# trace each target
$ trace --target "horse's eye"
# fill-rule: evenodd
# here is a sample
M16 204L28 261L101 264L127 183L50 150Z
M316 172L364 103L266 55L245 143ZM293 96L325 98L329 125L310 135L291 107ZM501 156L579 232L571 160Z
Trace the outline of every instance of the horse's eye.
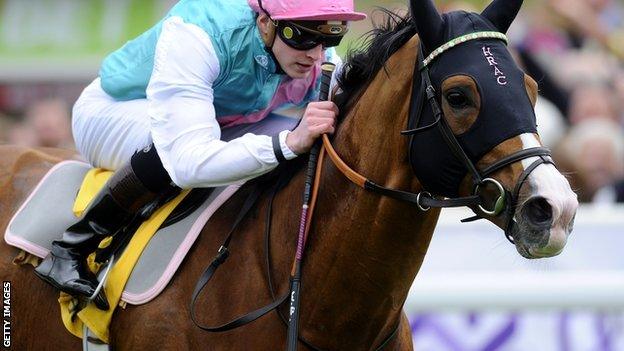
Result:
M446 99L449 104L452 108L461 108L466 107L469 103L468 99L467 98L463 93L456 91L451 91L446 94Z

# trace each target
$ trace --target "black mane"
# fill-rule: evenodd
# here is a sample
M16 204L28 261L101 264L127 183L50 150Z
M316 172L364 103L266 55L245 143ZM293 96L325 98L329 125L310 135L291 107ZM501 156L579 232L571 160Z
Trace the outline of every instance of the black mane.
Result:
M341 109L349 104L349 103L360 91L365 86L372 80L377 73L385 64L388 59L411 38L418 32L410 15L402 16L390 10L383 8L378 8L385 16L385 22L378 24L374 22L374 28L359 39L358 42L363 43L361 48L348 51L345 61L344 68L338 77L338 82L343 92L337 102Z

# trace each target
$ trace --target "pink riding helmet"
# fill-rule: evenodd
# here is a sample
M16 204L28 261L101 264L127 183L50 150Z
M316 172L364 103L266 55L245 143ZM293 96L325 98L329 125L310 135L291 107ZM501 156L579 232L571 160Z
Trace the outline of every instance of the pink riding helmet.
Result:
M361 20L366 18L366 14L354 11L354 5L353 0L262 0L262 6L273 20L280 20L284 19L293 20L324 20L347 21L354 21ZM251 8L258 13L264 13L259 5L258 0L247 0Z

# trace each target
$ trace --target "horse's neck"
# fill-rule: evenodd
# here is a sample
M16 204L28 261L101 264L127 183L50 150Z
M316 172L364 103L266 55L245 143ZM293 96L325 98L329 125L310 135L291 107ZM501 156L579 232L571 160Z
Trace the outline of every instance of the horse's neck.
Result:
M354 345L379 342L384 335L366 341L357 337L371 337L390 329L398 322L403 303L428 247L439 212L423 213L418 211L415 206L365 191L348 182L334 167L326 163L305 260L304 279L309 295L316 298L308 301L305 328L323 328L316 331L321 334L334 333L336 337L347 335ZM420 186L407 163L407 140L398 133L406 127L414 65L416 48L413 39L389 60L387 65L388 75L382 70L368 87L341 126L333 143L338 152L348 165L371 180L387 187L418 192ZM343 340L335 346L346 347Z

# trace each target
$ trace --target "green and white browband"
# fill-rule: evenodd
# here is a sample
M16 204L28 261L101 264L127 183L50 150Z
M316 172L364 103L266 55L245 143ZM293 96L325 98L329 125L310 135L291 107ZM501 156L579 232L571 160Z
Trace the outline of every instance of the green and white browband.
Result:
M468 34L458 37L448 42L434 50L423 62L425 67L438 56L444 52L455 46L466 42L471 40L482 39L488 38L499 39L503 41L507 44L508 40L506 35L502 33L493 31L482 31Z

